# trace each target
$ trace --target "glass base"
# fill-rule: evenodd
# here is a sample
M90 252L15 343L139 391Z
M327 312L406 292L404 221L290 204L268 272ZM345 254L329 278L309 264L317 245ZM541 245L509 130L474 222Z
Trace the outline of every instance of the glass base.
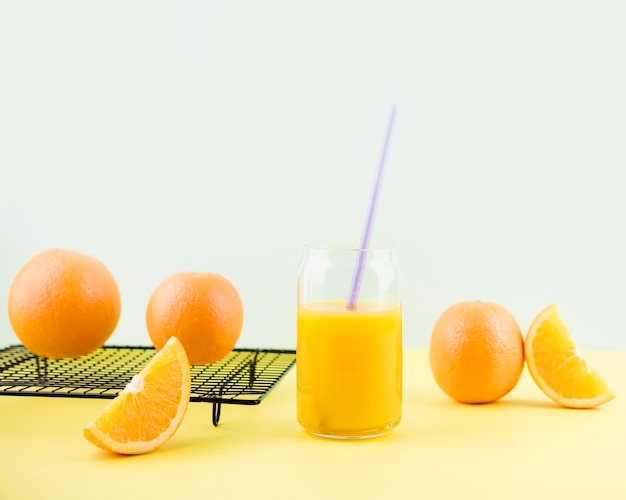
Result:
M352 430L336 429L338 430L328 429L320 429L304 426L305 430L309 433L317 437L340 440L359 440L375 438L383 436L387 434L400 423L400 418L382 427L374 429Z

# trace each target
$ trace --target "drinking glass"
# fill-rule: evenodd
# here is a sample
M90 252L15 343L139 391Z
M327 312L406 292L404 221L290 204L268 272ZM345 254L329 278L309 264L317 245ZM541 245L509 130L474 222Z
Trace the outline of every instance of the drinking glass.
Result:
M364 250L354 243L318 243L305 246L299 267L297 293L297 343L296 360L297 382L297 417L300 424L310 433L322 437L352 439L375 437L387 433L400 422L402 410L402 312L399 271L394 247L386 244L374 244ZM362 280L358 289L358 299L354 305L348 302L358 261L363 263Z

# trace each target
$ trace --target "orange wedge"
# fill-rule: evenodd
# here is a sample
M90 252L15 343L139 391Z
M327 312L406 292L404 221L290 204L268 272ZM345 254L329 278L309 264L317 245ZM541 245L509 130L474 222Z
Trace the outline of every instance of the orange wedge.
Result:
M594 369L590 368L578 351L574 342L555 305L550 305L537 316L531 325L525 340L525 357L529 372L541 390L549 397L561 406L571 408L592 408L607 402L615 397L606 383Z
M151 452L169 440L179 427L186 412L190 397L191 387L190 365L183 346L177 337L172 337L165 345L129 383L103 410L97 418L85 426L83 433L86 439L102 449L121 454L139 454Z

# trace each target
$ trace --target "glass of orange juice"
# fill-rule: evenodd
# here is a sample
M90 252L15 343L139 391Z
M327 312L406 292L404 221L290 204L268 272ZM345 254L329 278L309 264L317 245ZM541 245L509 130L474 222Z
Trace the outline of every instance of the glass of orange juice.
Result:
M360 249L358 244L344 243L322 243L306 245L300 264L298 278L296 371L297 375L297 419L308 432L321 437L351 439L376 437L387 433L400 422L402 409L402 313L399 272L394 246L383 244L370 245L367 249ZM354 271L362 252L362 277L356 302L349 300Z

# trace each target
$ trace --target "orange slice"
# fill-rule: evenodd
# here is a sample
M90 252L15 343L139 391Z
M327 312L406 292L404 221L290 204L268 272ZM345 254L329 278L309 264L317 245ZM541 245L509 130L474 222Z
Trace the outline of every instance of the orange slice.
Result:
M578 351L574 342L554 303L542 311L534 320L525 339L525 357L529 372L541 390L554 401L562 406L570 408L592 408L607 402L615 397L606 383L594 369L590 368Z
M121 454L139 454L151 452L169 440L179 427L186 412L190 397L191 387L191 379L190 366L184 348L178 338L172 337L165 345L149 362L140 373L134 376L122 392L105 407L98 417L86 426L83 433L86 439L102 449Z

